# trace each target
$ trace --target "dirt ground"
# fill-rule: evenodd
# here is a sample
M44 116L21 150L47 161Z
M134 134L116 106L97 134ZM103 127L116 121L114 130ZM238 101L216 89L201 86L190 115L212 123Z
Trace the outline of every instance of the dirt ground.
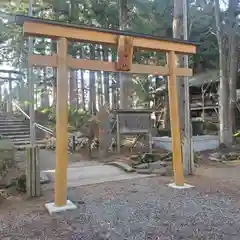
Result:
M0 204L0 240L42 239L97 240L110 239L114 240L133 239L139 240L152 239L175 239L213 239L240 240L240 179L239 175L240 165L229 166L217 164L216 166L203 163L194 176L186 178L186 182L195 186L191 189L179 190L170 188L166 185L171 181L171 177L154 177L120 181L73 188L68 190L68 199L72 200L77 206L77 210L71 211L53 216L49 216L44 206L46 202L53 200L53 191L43 191L43 196L37 199L24 200L24 196L11 196Z

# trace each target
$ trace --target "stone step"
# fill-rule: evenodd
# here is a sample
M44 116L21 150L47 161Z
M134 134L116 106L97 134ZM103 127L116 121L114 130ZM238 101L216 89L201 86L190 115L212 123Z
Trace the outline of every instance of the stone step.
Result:
M8 116L0 116L0 120L17 120L21 121L26 118L23 118L25 117L20 118Z
M30 131L28 130L23 130L25 129L17 131L10 130L6 131L1 131L0 129L0 135L8 137L6 136L15 136L24 135L28 135L28 136L30 135Z
M18 142L14 142L14 145L17 150L26 150L26 149L31 147L30 140L28 139L27 141L25 138L25 140ZM45 148L46 148L46 142L47 144L46 140L43 140L37 139L36 142L35 142L38 147L42 149Z
M18 139L18 141L11 141L13 142L15 146L20 145L25 145L30 144L30 139ZM46 144L46 140L44 140L36 139L36 143L39 144Z
M3 113L0 112L0 135L1 135L13 143L17 150L24 150L30 147L30 130L29 125L27 121L24 121L24 118L17 118L8 116ZM36 139L36 144L41 148L45 148L46 144L46 140Z
M23 139L30 139L30 135L28 134L24 135L16 135L18 136L14 135L16 136L11 135L5 136L7 138L11 140L12 141L18 141L20 138L20 140Z
M18 130L24 128L29 129L29 126L26 124L7 124L1 125L0 123L0 131L6 129L14 129Z
M15 145L15 148L20 151L26 150L27 149L31 147L31 144L29 143L27 144L19 145ZM37 142L37 146L41 149L42 149L46 148L46 144L39 143L39 145Z
M30 145L30 140L29 139L25 139L25 140L15 142L14 140L13 143L15 147L19 146ZM37 144L41 144L46 146L46 143L45 142L41 142L41 139L39 143L37 139L36 142Z
M26 126L17 128L12 126L13 127L5 126L5 128L0 128L0 133L14 132L18 132L22 131L26 132L30 131L30 128L28 127L24 127Z
M0 125L9 125L16 124L21 125L22 124L27 125L27 124L23 122L25 121L20 120L0 120Z

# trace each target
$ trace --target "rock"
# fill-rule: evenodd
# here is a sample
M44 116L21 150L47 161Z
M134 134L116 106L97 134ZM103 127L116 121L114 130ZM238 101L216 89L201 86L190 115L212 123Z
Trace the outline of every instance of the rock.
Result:
M130 163L131 161L131 166L134 167L140 164L141 164L141 162L137 160L131 160Z
M164 159L168 158L172 156L172 153L167 151L163 152L156 152L152 155L154 155L154 159L155 161L162 160L166 160Z
M4 196L4 192L0 191L0 204L7 198Z
M50 183L49 176L48 178L47 174L41 171L40 174L40 182L41 184L45 184Z
M75 135L77 138L84 137L84 134L81 132L79 131L75 133Z
M166 168L166 176L173 176L173 166L171 165L167 167Z
M123 170L125 170L123 171L130 173L128 172L133 172L136 170L127 164L127 163L119 161L115 161L113 162L107 163L107 165L110 165L115 166Z
M200 166L200 165L196 163L194 164L195 168L199 168Z
M122 141L122 146L126 148L131 149L133 146L134 144L134 148L139 149L140 149L144 148L144 144L142 142L138 141L135 143L135 139L133 138L127 138Z
M240 153L238 152L232 152L228 153L228 157L229 156L239 157L240 155Z
M154 162L154 155L151 153L144 153L141 157L141 162L143 163L147 163Z
M89 141L88 138L83 136L81 132L76 132L78 133L74 134L75 138L75 149L76 151L80 151L81 149L86 147L87 146ZM56 139L53 137L51 137L47 139L47 143L46 148L48 149L55 150L56 148ZM68 149L70 152L73 148L73 137L71 134L68 139ZM92 145L93 149L97 144L95 144L96 141L94 140Z
M227 147L224 143L220 143L219 148L222 149L226 149Z
M214 161L216 161L220 162L224 160L225 159L224 155L218 152L217 152L215 153L214 153L209 156L209 160Z
M209 157L209 160L214 161L220 162L223 161L219 158L213 157Z
M141 163L143 164L139 164L134 167L137 169L145 169L149 168L149 164L147 163Z
M157 169L153 169L152 172L154 174L162 176L168 176L168 171L166 167L164 167Z
M163 161L160 160L149 164L151 168L152 167L154 169L159 169L165 167L166 167L171 164L173 164L171 162Z
M212 161L219 162L223 161L222 160L218 158L214 157L209 157L208 159Z
M136 172L140 174L152 174L153 173L152 169L148 168L146 169L136 169Z
M132 155L131 154L130 159L135 160L139 160L140 156L138 155Z
M231 161L231 160L235 160L239 159L240 154L237 152L231 152L226 155L226 160Z
M163 153L154 153L154 161L160 161L158 160L167 161L172 161L172 153L170 152L165 152Z
M199 164L200 164L201 159L202 159L201 155L197 152L194 152L194 163Z

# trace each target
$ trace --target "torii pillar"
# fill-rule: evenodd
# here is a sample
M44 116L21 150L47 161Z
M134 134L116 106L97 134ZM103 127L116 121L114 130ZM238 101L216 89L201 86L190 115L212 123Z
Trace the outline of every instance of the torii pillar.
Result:
M68 209L73 209L77 207L68 200L66 205L67 187L67 175L68 157L68 153L66 150L68 147L68 73L67 58L68 46L66 38L60 38L57 43L57 65L58 63L57 72L57 98L56 121L56 165L55 180L56 178L55 185L55 205L59 208L64 207Z

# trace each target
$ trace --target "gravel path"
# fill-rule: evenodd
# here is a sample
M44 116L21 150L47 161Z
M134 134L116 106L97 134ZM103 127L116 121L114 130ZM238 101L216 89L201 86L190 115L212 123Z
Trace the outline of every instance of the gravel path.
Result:
M0 240L11 239L33 239L100 240L109 239L114 240L134 239L139 240L191 239L195 240L199 239L236 240L240 240L240 194L238 186L232 187L226 182L214 181L210 181L206 178L193 177L187 181L195 185L195 189L179 190L172 189L166 186L167 179L155 177L156 178L146 178L101 184L70 189L68 193L68 197L79 206L76 211L69 212L55 216L49 216L43 206L47 199L51 199L52 192L46 192L44 197L30 201L20 202L15 199L10 203L0 205Z

